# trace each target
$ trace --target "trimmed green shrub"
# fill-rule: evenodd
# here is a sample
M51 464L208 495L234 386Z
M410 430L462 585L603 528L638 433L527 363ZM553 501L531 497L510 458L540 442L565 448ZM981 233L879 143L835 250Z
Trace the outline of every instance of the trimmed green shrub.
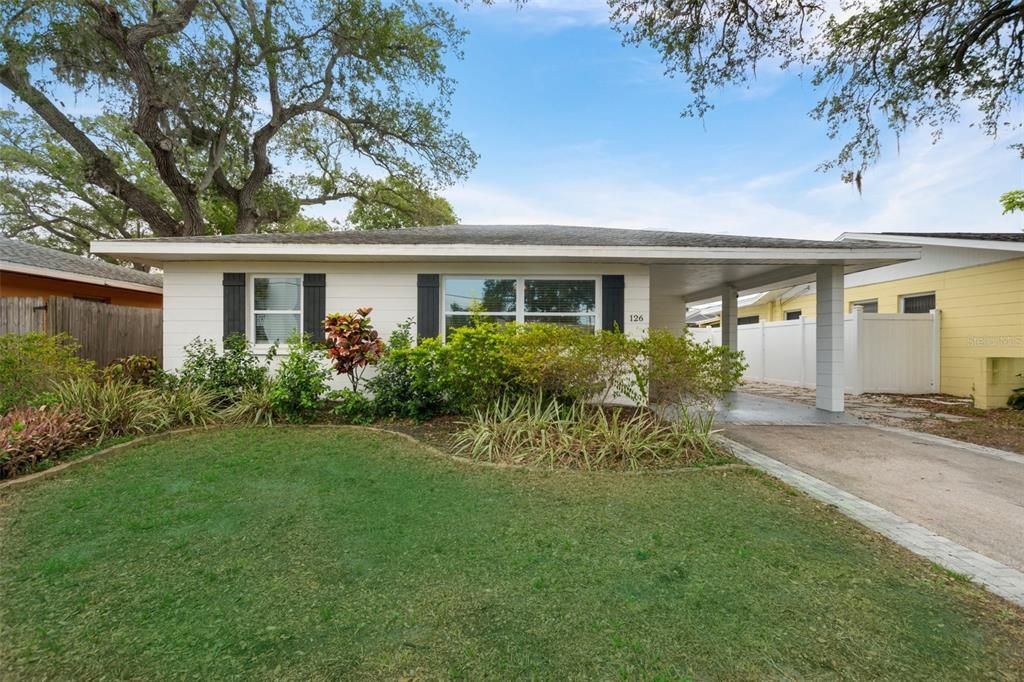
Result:
M93 363L82 359L77 355L79 346L73 338L65 334L51 336L43 333L31 333L20 335L0 335L0 414L16 406L28 404L42 394L50 390L56 382L87 377L94 369Z
M408 325L403 325L389 338L385 353L377 367L377 374L366 381L366 386L372 394L376 414L381 417L392 417L422 420L453 412L450 390L442 380L442 369L447 350L438 339L424 339L416 346L412 346Z
M89 432L100 442L113 437L151 433L163 430L172 425L172 417L167 410L167 404L160 391L124 381L95 381L91 379L77 379L58 384L53 391L63 408L79 412Z
M630 385L637 393L632 398L640 404L646 404L645 396L649 396L650 402L670 404L706 404L732 390L739 384L746 366L741 352L733 351L726 347L707 343L698 343L689 332L678 336L666 330L652 330L642 342L638 359L632 366L633 379Z
M328 380L331 371L323 365L323 352L308 341L305 336L294 335L289 341L289 350L276 369L270 392L271 404L275 413L294 423L303 423L309 421L321 404L321 400L328 389Z
M523 393L535 393L565 401L593 402L606 402L624 392L622 384L632 378L631 368L644 349L641 343L622 334L602 331L595 334L581 329L552 324L535 323L516 326L508 337L502 352L503 365L511 378L504 383Z
M362 394L351 389L344 389L339 391L332 392L327 398L333 405L331 412L342 421L349 424L366 425L375 422L377 410L373 400Z
M677 421L666 423L648 410L609 409L577 402L565 403L533 396L521 396L517 398L504 397L485 409L477 410L454 439L459 451L473 458L491 462L580 469L636 469L654 467L710 464L724 459L716 451L711 441L712 419L710 415L687 413Z
M11 410L0 418L0 478L8 478L31 470L43 464L57 460L66 452L86 444L89 438L89 430L82 416L77 412L48 407L22 407Z
M276 348L272 348L265 362L261 362L244 336L234 335L224 340L224 353L218 353L216 345L213 341L196 338L184 348L186 356L178 375L180 382L204 388L216 395L219 403L228 404L237 400L244 390L260 387L266 384L269 374L269 364L276 352Z
M622 334L602 331L596 334L555 324L500 324L483 322L453 331L446 345L435 339L426 339L413 347L406 327L390 339L376 376L367 381L379 416L424 419L443 414L467 414L504 396L539 395L565 402L607 402L615 398L627 398L644 407L650 402L702 405L737 386L744 368L742 355L723 347L697 343L690 334L678 336L663 330L654 330L644 339L631 339Z

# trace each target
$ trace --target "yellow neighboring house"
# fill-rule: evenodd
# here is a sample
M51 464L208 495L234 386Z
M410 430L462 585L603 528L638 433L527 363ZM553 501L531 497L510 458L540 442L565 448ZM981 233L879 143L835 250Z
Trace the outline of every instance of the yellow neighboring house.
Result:
M1004 406L1013 388L1024 385L1024 346L1024 233L844 233L837 240L866 240L921 246L922 259L845 276L845 305L848 313L858 304L865 312L890 313L939 311L941 323L940 348L940 391L957 396L974 396L976 406L987 409ZM740 296L739 324L778 321L816 316L813 284ZM691 307L687 318L690 325L717 326L719 310L715 304Z

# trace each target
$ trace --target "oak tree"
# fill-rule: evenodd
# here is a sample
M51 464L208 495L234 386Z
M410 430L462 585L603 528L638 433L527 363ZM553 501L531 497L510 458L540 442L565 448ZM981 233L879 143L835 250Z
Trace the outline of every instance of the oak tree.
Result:
M0 4L0 83L19 104L20 113L4 112L3 167L9 176L23 168L32 176L4 198L6 212L23 197L33 208L20 216L49 231L55 239L82 244L68 229L124 236L145 232L161 236L190 236L214 231L243 233L311 224L300 215L302 207L345 199L372 200L375 177L397 175L418 187L433 191L467 175L477 159L464 137L448 129L448 105L454 84L445 71L443 56L457 50L463 35L447 10L410 0L9 0ZM88 97L100 110L99 115L79 116L64 100ZM89 226L75 223L78 208L89 214ZM71 206L60 216L59 202L62 196Z

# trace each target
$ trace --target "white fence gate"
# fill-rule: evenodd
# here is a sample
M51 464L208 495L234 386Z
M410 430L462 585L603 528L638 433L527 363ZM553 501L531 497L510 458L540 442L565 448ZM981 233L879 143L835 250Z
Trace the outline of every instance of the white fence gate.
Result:
M853 394L868 392L915 394L939 392L940 311L918 314L890 314L864 313L858 308L844 319L844 375L846 392ZM793 386L814 387L816 379L816 320L801 317L797 320L740 325L738 331L738 349L744 352L748 368L744 375L746 379ZM690 330L698 341L721 342L721 329L696 328Z

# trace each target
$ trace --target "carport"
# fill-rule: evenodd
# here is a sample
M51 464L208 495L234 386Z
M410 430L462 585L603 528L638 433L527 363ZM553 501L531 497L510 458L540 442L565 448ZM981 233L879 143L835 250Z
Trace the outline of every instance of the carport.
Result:
M675 315L682 315L684 327L686 303L702 302L717 298L721 301L721 344L736 350L738 334L738 297L750 293L812 282L816 283L816 407L831 412L843 412L844 405L844 276L848 274L920 257L920 250L880 248L873 242L825 242L729 236L711 238L736 244L732 248L712 247L709 254L698 254L679 263L652 262L650 277L651 303L651 327L676 327L679 323Z

